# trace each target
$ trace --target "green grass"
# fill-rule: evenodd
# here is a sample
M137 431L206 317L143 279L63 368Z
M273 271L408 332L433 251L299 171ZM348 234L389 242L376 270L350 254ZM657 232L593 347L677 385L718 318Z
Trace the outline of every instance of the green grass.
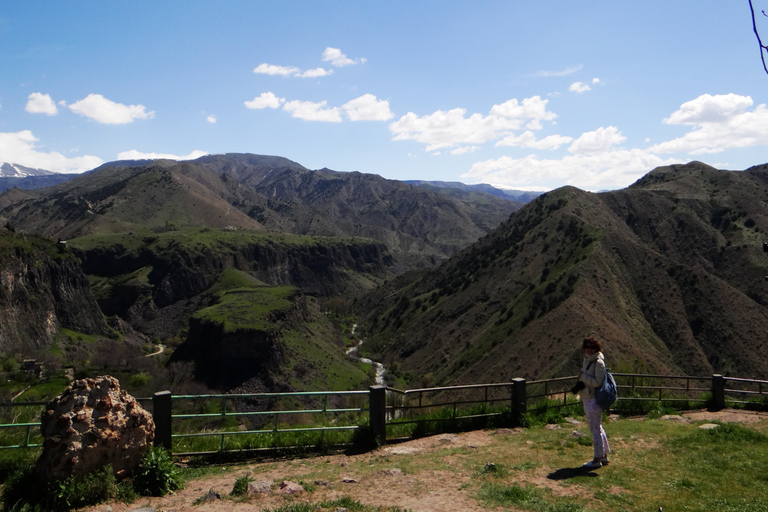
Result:
M273 322L269 319L270 314L290 308L292 304L290 298L298 291L292 287L265 287L255 288L234 288L219 294L219 302L212 306L197 311L193 317L200 320L221 324L226 332L234 332L240 330L264 330L273 326Z

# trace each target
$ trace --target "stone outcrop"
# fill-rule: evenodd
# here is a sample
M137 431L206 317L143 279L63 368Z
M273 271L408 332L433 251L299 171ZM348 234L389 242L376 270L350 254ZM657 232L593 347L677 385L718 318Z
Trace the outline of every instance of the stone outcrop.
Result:
M49 480L63 479L73 475L83 475L110 464L117 477L127 477L135 469L154 437L155 426L151 416L132 396L121 390L117 379L109 376L101 376L94 379L84 379L75 381L57 398L49 402L41 417L41 429L44 439L43 452L37 462L36 468L39 476Z
M64 327L87 334L107 334L109 330L76 258L69 254L57 254L53 242L29 235L21 235L0 229L0 244L5 249L0 252L0 353L30 353L36 350L49 348L60 328Z

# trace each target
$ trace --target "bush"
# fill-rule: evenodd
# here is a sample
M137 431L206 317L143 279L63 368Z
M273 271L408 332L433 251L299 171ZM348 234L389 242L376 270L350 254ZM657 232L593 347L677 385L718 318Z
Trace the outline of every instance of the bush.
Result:
M174 464L168 452L164 448L152 446L147 452L140 463L139 467L136 471L133 481L134 488L138 494L145 496L163 496L184 487L178 469Z

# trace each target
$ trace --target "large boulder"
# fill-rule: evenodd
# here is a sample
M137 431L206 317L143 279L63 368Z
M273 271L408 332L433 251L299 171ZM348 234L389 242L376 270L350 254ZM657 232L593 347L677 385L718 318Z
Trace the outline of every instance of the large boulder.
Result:
M111 464L116 475L120 478L129 476L136 467L147 449L153 441L155 428L152 417L131 395L121 390L118 380L109 376L101 376L93 379L83 379L75 381L58 397L49 402L41 416L41 430L44 438L43 451L37 462L36 468L39 476L51 480L63 479L73 475L82 475Z

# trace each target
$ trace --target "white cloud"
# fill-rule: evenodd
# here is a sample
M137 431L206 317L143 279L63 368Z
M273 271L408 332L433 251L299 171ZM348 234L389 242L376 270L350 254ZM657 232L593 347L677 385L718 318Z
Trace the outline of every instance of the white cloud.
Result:
M394 117L387 100L378 100L376 96L372 94L365 94L346 103L342 107L345 111L348 118L352 121L363 121L367 120L380 121L388 120Z
M276 76L296 77L305 78L313 78L327 76L333 74L333 70L327 70L321 67L304 71L296 67L290 66L281 66L262 63L253 70L254 73Z
M336 67L340 67L362 63L366 62L366 58L352 59L348 58L340 49L336 48L327 47L322 54L322 61L329 62Z
M212 115L207 116L206 121L209 123L214 124L217 122L216 115L210 114Z
M768 110L765 104L760 104L750 111L753 101L751 97L733 94L719 95L704 94L695 99L685 103L676 111L663 121L667 124L692 126L692 130L681 137L654 145L649 150L660 153L688 153L692 155L717 153L729 148L736 148L763 145L768 145Z
M208 154L207 152L199 150L192 151L190 154L182 156L164 153L146 153L135 150L131 150L127 151L121 152L117 155L118 160L142 160L147 159L151 160L162 159L167 159L180 161L183 160L191 160L199 158Z
M445 147L449 148L462 144L480 144L506 136L510 131L520 129L526 121L529 129L537 129L541 127L541 120L552 121L558 116L546 110L547 100L542 100L538 95L519 102L515 99L493 106L487 116L477 113L465 118L466 109L458 108L447 111L438 110L432 114L419 116L411 111L388 126L394 135L393 140L414 140L427 144L426 152Z
M450 151L451 155L460 155L474 152L480 149L480 146L464 146L457 148Z
M275 109L280 107L286 100L283 98L277 97L273 92L264 92L259 96L254 98L253 100L244 102L245 106L250 109L259 109L270 108Z
M558 148L562 145L570 143L573 139L572 137L557 135L551 135L537 140L534 133L529 130L518 136L511 134L496 143L495 147L504 146L511 146L547 150L553 150Z
M273 65L265 63L262 63L253 70L254 73L261 74L284 76L291 76L296 75L300 73L300 69L295 67L289 67Z
M31 131L25 130L18 132L10 132L0 133L0 162L6 162L62 173L78 173L93 169L104 163L99 157L88 155L72 158L68 158L58 152L44 152L37 149L35 144L38 140Z
M52 116L58 114L58 110L50 95L38 92L34 92L29 95L25 110L30 113L40 113Z
M609 151L612 146L626 141L626 137L623 136L617 128L613 126L603 127L591 132L585 132L579 138L574 141L568 149L572 153L582 155L588 155L605 152Z
M334 70L327 70L321 67L319 67L314 69L305 71L297 75L303 78L312 78L326 76L333 74Z
M560 77L569 75L577 72L581 70L583 66L581 65L572 67L566 68L560 71L540 71L535 74L535 76L542 77Z
M311 121L334 122L341 122L342 120L339 107L325 108L328 101L323 101L316 103L309 101L292 100L283 104L283 109L291 113L292 117L298 118Z
M143 105L125 105L111 101L99 94L89 94L87 97L68 106L73 112L90 118L102 124L124 124L129 123L137 119L150 119L154 117L154 111L147 112Z
M592 84L595 85L596 85L600 83L600 79L598 78L593 78L592 80Z
M593 154L568 155L560 159L540 159L533 155L518 159L505 156L475 163L468 172L461 175L462 178L470 178L476 182L493 183L514 188L527 186L533 183L553 188L568 184L587 190L598 190L623 188L629 185L657 166L668 165L680 162L674 159L664 160L646 150L632 149Z
M573 83L569 86L569 91L579 93L579 94L591 90L591 89L590 85L578 81Z

